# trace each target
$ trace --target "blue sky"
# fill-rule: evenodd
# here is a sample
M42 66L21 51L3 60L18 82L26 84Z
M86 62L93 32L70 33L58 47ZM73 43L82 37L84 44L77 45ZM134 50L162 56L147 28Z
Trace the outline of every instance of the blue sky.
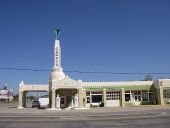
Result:
M51 69L53 66L53 51L55 35L52 29L59 26L61 30L60 39L62 50L62 66L66 72L68 70L91 71L128 72L170 72L170 1L166 0L100 0L29 0L0 0L0 68L7 67L23 68L42 69ZM37 72L27 71L5 70L0 70L0 86L7 82L9 87L17 91L19 82L23 79L25 83L38 84L48 84L48 80L50 72ZM100 74L91 74L65 73L75 79L81 79L84 81L115 81L138 80L143 79L145 75L122 75ZM170 78L170 75L161 75L153 75L154 79L161 78Z

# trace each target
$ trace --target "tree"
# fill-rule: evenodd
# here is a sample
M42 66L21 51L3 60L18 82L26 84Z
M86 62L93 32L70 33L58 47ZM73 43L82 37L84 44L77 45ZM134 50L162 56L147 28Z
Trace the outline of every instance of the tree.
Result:
M7 90L7 84L5 83L4 87L3 85L3 90Z

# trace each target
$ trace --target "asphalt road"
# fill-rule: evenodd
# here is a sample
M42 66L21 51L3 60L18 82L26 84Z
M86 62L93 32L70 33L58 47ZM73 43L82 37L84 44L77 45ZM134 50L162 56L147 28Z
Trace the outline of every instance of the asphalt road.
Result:
M169 115L168 117L163 116L161 117L151 117L147 118L147 117L136 118L110 119L104 119L86 120L83 119L79 120L69 120L65 119L61 120L52 120L48 118L43 118L42 120L38 119L34 119L36 118L30 120L29 118L27 119L25 118L24 120L22 119L15 120L11 121L5 120L7 121L0 121L0 128L145 128L169 128L170 124L170 119Z
M5 104L1 105L0 106L0 128L169 128L170 126L170 107L154 106L145 107L117 108L96 108L88 110L75 110L77 111L71 110L53 111L45 110L33 109L31 108L18 110L13 104L9 105L3 105Z

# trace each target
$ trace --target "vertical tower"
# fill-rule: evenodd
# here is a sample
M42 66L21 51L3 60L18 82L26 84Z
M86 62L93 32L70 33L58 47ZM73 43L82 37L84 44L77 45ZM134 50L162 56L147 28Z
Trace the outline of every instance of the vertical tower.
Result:
M60 43L59 39L60 29L54 29L54 31L56 35L55 41L54 52L54 70L60 72L62 72L61 61L61 50Z
M60 42L57 38L55 41L54 52L54 69L57 71L61 71L61 51Z
M65 78L65 75L61 66L61 50L59 38L60 29L54 29L54 31L56 35L55 43L54 48L54 67L50 77L51 83L52 81L61 80Z

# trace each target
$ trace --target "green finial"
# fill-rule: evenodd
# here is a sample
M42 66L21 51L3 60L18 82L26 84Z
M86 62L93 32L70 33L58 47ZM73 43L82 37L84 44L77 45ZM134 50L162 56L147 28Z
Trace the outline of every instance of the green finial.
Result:
M54 30L56 37L56 38L54 39L59 40L60 29L56 28Z

